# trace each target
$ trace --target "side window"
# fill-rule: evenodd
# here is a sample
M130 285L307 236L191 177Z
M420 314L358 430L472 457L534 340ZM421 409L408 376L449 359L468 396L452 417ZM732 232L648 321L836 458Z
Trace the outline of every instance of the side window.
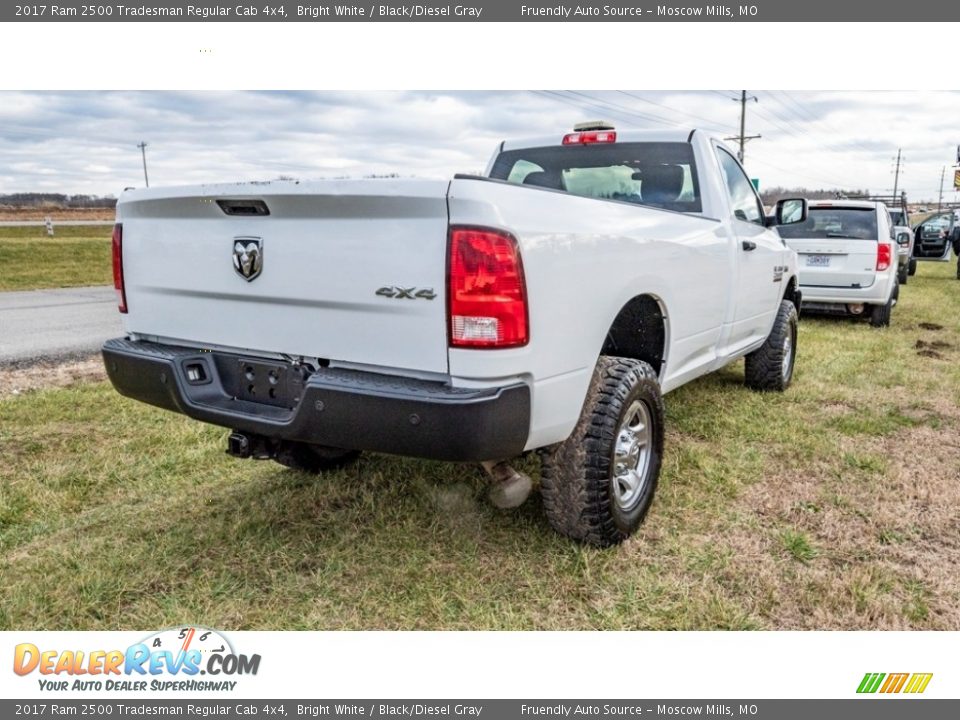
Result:
M735 159L725 150L718 147L717 151L725 180L725 184L733 213L737 219L762 225L764 224L764 215L763 208L751 182Z

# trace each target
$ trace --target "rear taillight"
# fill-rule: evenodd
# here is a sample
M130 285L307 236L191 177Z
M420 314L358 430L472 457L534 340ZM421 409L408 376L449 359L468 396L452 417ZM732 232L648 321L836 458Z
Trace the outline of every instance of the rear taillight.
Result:
M448 312L451 347L466 347L500 348L522 346L528 342L528 313L525 282L519 248L514 237L506 233L487 229L455 227L450 231L448 290Z
M127 313L127 309L124 280L122 254L122 225L118 223L114 226L112 237L112 260L114 285L117 295L118 308L121 313Z
M889 268L891 264L892 252L892 246L888 243L878 243L877 250L876 270L879 271L885 270Z
M583 131L568 134L563 137L562 144L567 145L605 143L611 143L616 142L616 131Z

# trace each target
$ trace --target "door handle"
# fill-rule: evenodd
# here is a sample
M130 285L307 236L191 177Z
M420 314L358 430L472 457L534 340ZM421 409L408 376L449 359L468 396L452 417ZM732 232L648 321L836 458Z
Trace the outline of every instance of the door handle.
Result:
M751 251L756 249L757 245L754 241L744 240L742 243L742 249L745 251Z

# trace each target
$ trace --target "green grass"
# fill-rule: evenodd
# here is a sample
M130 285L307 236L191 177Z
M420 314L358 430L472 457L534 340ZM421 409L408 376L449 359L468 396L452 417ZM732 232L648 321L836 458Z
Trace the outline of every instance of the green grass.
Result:
M809 539L805 533L788 529L781 532L781 541L785 550L796 560L805 564L816 558L819 553L811 544Z
M320 477L305 476L268 462L236 461L223 455L226 432L121 398L106 383L90 383L0 399L0 629L144 629L190 622L226 629L616 629L893 628L960 629L960 539L957 534L960 361L960 289L950 264L924 264L902 293L889 330L837 319L802 319L795 384L786 394L756 394L742 388L742 362L667 395L668 435L658 496L640 534L620 547L602 551L571 543L549 529L536 495L516 513L498 512L485 503L482 473L475 468L366 454L357 466ZM940 359L918 356L917 339L946 342ZM539 462L530 456L521 465L536 478ZM920 321L944 326L939 332L920 329Z
M0 291L103 285L112 283L111 248L110 242L112 225L106 224L102 226L55 226L55 237L48 237L44 227L0 227L0 284Z

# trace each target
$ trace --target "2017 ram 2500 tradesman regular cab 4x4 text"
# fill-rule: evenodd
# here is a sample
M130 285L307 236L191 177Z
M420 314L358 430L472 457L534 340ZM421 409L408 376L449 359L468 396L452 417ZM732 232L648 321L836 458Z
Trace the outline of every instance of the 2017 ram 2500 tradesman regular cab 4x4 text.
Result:
M559 137L502 143L483 177L459 175L450 181L370 180L219 185L127 191L119 200L114 241L115 282L127 334L102 348L108 375L122 394L234 430L228 443L231 454L266 458L311 471L333 466L364 450L455 461L499 461L539 448L542 458L541 491L549 521L563 534L601 546L621 541L639 526L651 502L659 473L664 433L662 394L745 355L747 385L758 390L784 390L793 376L799 303L796 258L772 225L806 219L805 200L783 200L769 219L747 175L722 142L701 132L619 132L601 124Z

